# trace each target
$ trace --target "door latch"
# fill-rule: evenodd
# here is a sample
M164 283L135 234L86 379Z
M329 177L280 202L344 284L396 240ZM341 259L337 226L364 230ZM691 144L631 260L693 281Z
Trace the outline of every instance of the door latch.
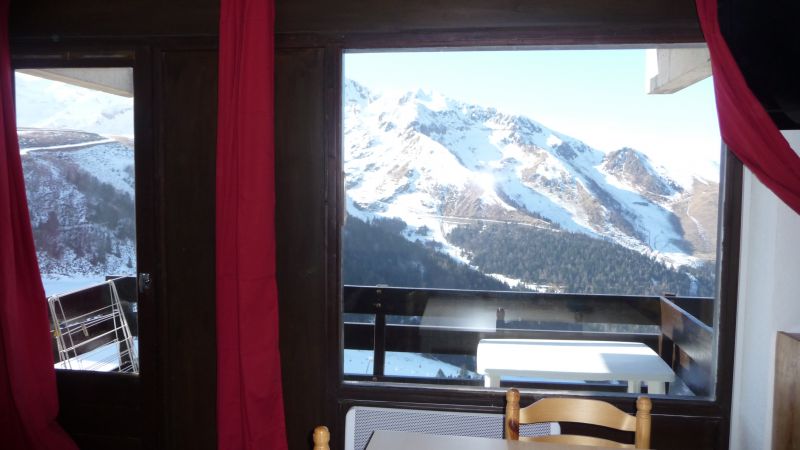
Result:
M152 287L152 283L151 274L147 273L139 273L138 278L138 285L139 293L142 294L147 290L148 290Z

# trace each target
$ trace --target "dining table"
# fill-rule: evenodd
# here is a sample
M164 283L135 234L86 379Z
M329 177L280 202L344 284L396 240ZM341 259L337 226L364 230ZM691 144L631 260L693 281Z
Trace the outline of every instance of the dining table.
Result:
M601 447L569 444L520 441L493 438L440 435L412 432L389 431L375 430L365 450L593 450L607 449L607 447Z

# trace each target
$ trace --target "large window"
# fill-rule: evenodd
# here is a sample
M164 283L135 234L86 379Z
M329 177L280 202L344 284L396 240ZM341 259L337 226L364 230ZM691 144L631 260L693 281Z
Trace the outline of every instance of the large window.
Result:
M342 144L346 216L343 228L342 276L344 287L344 379L497 386L506 384L696 396L713 395L715 380L713 354L718 244L717 237L721 149L711 80L676 62L695 63L704 49L609 49L591 50L346 52L342 93ZM701 336L690 346L674 333L674 321L689 321ZM621 366L650 364L663 375L621 376ZM544 364L518 363L524 357L544 359Z
M138 372L138 343L136 278L137 268L136 243L133 72L131 68L48 68L16 71L15 80L16 104L19 140L29 208L40 270L49 305L53 350L57 369Z

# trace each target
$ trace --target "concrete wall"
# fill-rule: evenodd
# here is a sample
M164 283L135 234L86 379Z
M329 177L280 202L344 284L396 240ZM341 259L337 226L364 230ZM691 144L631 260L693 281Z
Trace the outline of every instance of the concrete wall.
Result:
M781 201L749 172L745 169L743 200L743 215L736 344L730 450L748 450L769 449L771 444L776 331L800 332L800 217ZM800 151L800 131L783 132L794 149Z

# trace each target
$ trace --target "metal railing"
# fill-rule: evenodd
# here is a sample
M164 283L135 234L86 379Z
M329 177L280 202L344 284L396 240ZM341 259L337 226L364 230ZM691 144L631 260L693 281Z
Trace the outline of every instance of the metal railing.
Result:
M354 380L481 385L481 379L436 378L408 376L390 376L385 372L387 352L417 353L434 357L460 356L471 362L480 339L501 338L564 339L642 342L666 359L673 354L664 347L664 337L661 331L663 298L655 296L630 296L553 294L518 292L497 292L381 287L343 286L343 329L345 350L367 350L373 353L372 372L367 374L345 373L344 380ZM703 317L693 320L710 323L713 299L707 298L669 299L682 303Z

